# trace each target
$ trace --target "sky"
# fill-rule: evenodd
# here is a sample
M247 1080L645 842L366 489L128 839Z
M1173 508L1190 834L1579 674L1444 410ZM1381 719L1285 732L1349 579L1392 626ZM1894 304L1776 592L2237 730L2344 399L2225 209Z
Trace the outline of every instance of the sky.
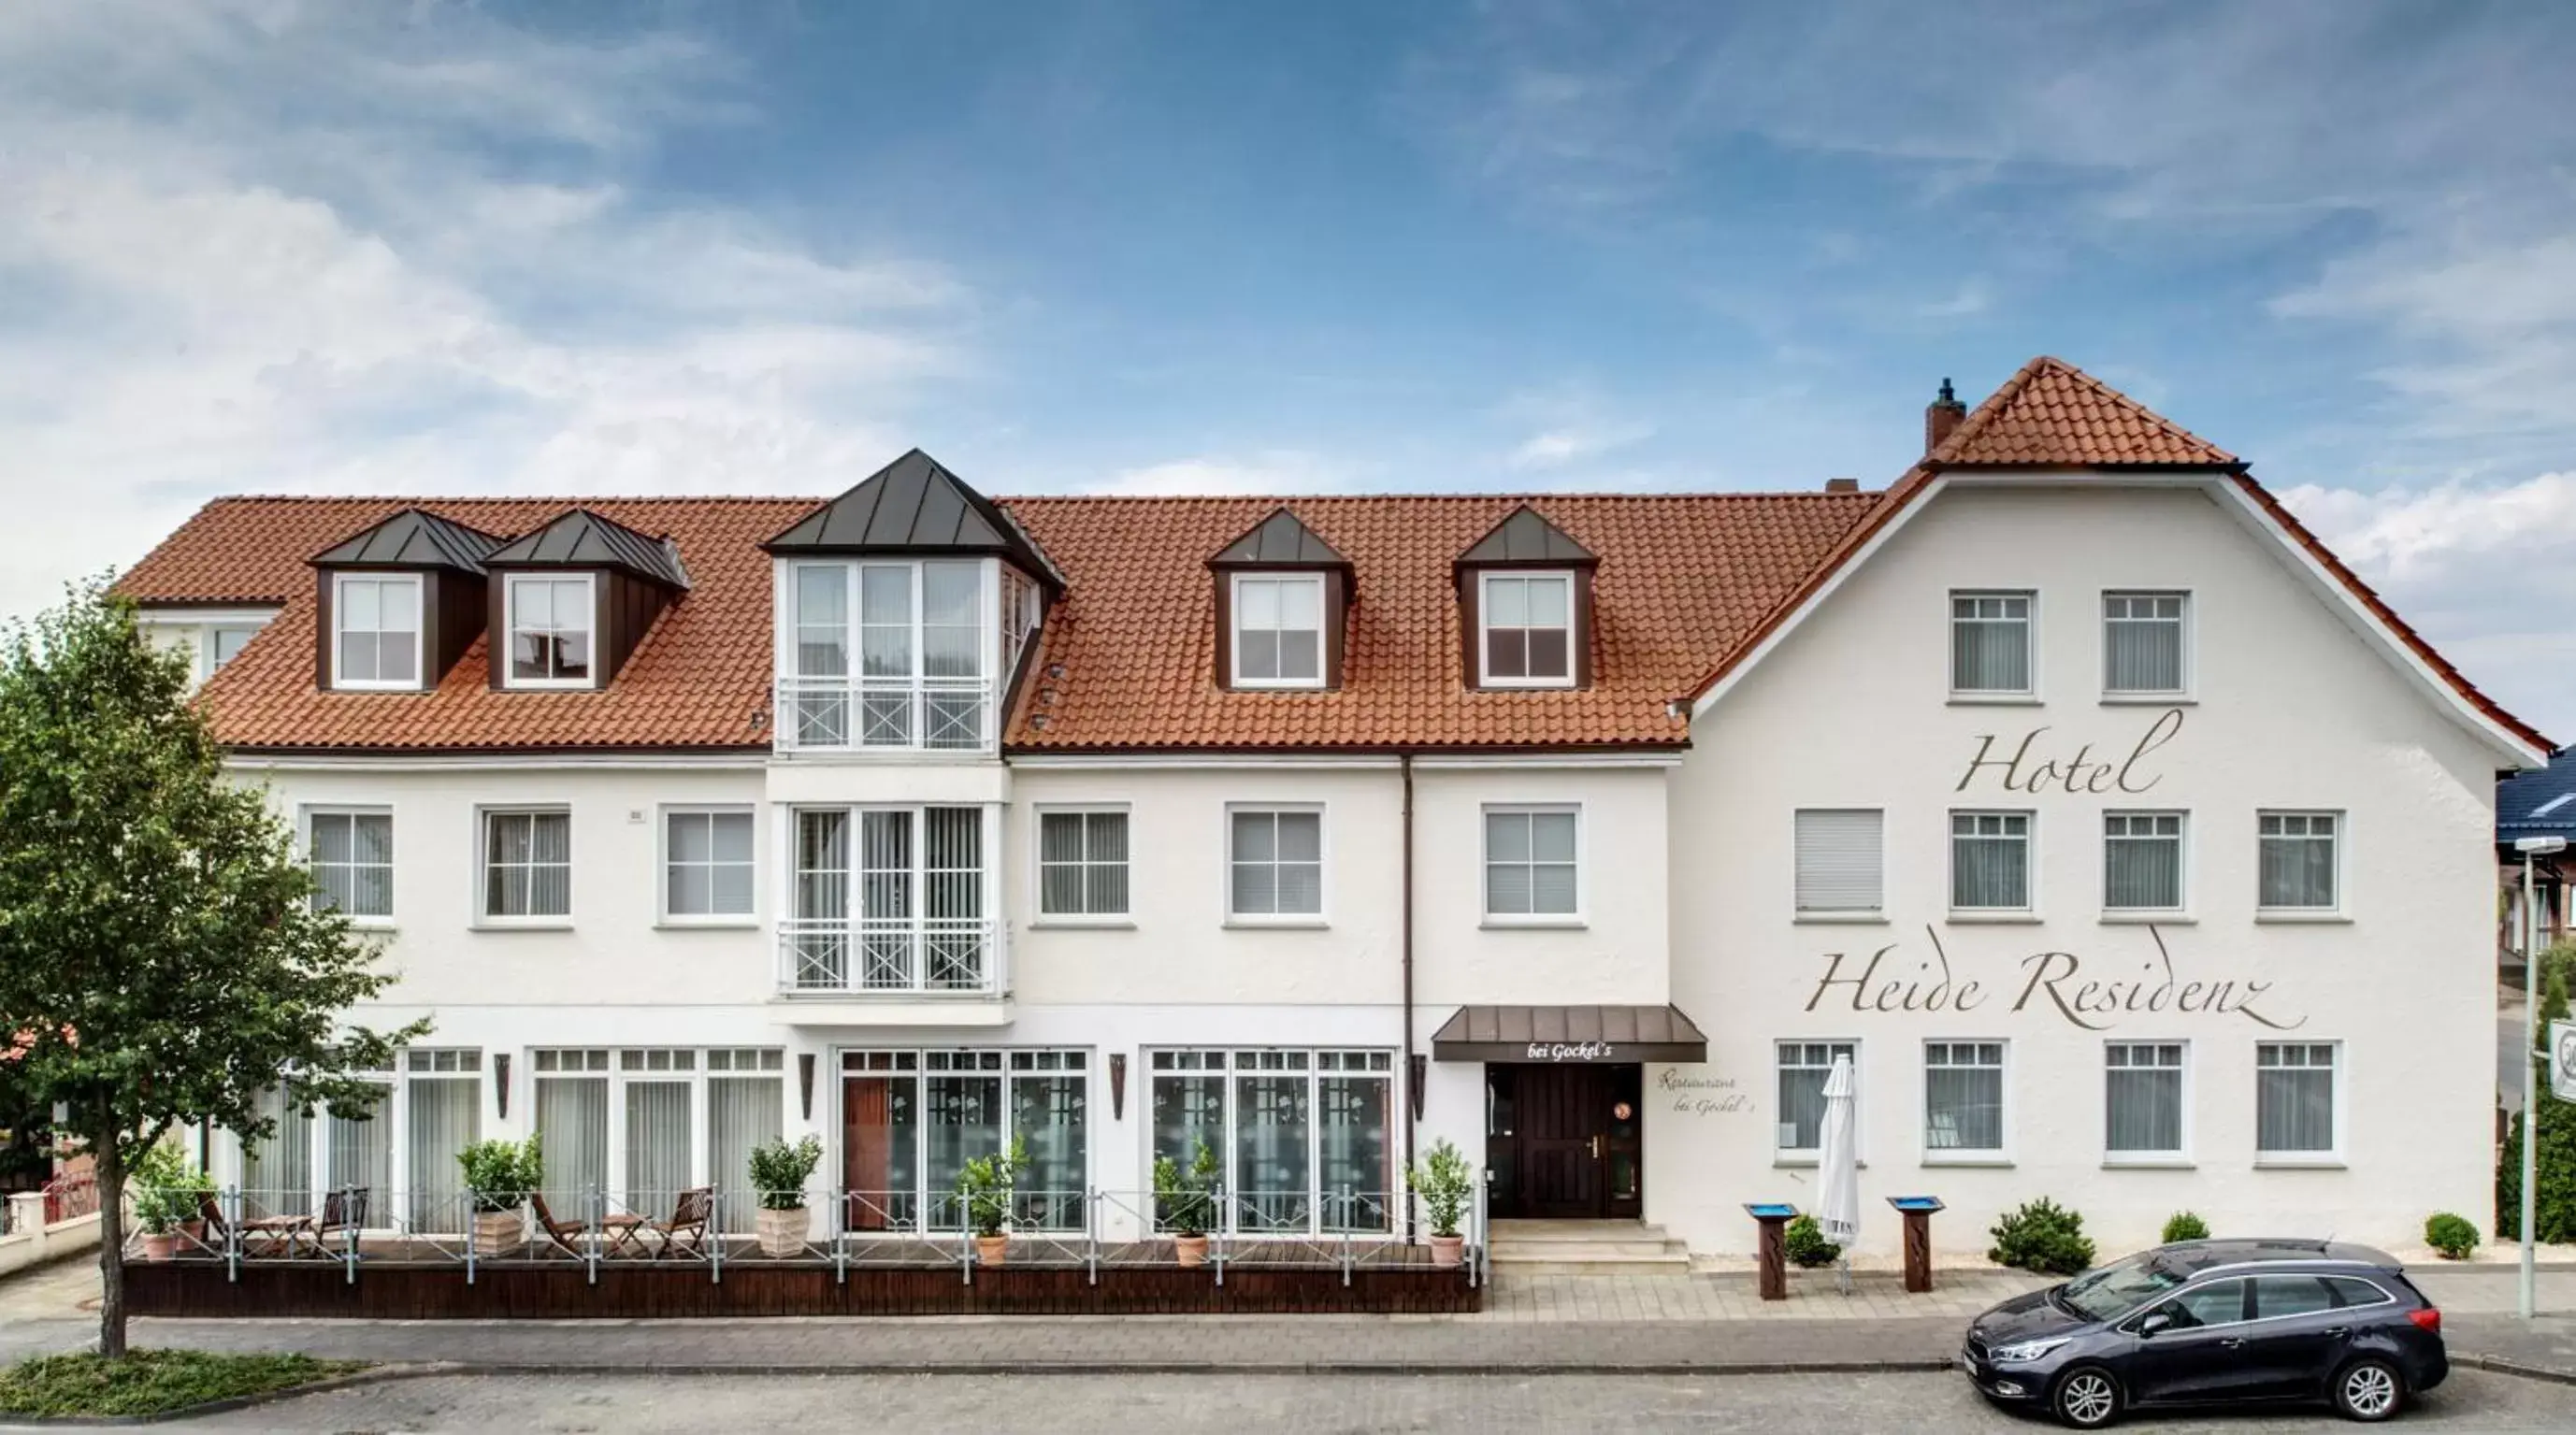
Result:
M940 0L373 4L360 0L9 0L0 25L0 615L34 611L75 578L128 565L210 496L228 493L835 493L917 444L990 494L1809 489L1836 475L1884 486L1920 451L1922 407L1945 376L1973 403L2034 354L2057 354L2236 453L2484 688L2553 735L2576 740L2576 319L2576 8L2441 1L2269 0L2263 4L1812 3L944 3Z

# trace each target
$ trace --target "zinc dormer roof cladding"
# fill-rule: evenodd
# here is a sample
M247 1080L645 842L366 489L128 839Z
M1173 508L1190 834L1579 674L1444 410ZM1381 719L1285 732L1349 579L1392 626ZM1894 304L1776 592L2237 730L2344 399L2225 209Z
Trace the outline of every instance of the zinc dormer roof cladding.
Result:
M837 497L816 507L760 546L780 558L846 555L995 555L1011 563L1053 595L1062 592L1065 578L1026 532L1003 509L917 447Z
M406 508L329 547L309 560L314 567L326 568L423 570L446 569L480 577L485 559L504 544L504 539L417 507Z
M491 577L486 604L495 622L488 677L494 688L523 689L539 685L571 690L606 689L663 612L691 587L677 544L666 534L654 538L587 508L574 508L490 553L483 562ZM543 601L550 635L531 634L527 607ZM577 657L577 677L553 678L554 667L566 653ZM564 648L563 629L572 632L578 648Z
M483 559L487 570L555 568L616 570L678 592L691 586L675 543L666 535L655 539L585 508L574 508L540 528L495 549Z

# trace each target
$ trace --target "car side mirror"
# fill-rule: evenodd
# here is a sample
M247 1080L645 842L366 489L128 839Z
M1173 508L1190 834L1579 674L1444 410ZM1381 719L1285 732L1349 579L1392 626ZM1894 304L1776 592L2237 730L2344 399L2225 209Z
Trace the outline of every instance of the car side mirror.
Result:
M2136 1333L2142 1338L2150 1338L2171 1327L2173 1321L2170 1315L2159 1312L2146 1315L2141 1319L2136 1328Z

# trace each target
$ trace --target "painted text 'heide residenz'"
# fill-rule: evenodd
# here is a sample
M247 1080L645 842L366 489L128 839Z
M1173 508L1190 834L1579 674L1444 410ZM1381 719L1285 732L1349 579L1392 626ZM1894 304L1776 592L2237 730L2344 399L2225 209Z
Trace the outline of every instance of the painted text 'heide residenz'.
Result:
M2061 362L2040 359L1970 413L1942 392L1920 461L1882 492L1839 481L1798 493L995 499L917 450L832 499L231 499L211 502L120 581L160 640L192 649L232 767L294 822L325 897L381 936L400 981L371 1019L435 1018L435 1035L387 1071L380 1120L295 1113L255 1151L213 1145L219 1180L317 1192L355 1183L444 1210L471 1138L539 1133L550 1188L647 1207L692 1184L742 1188L753 1143L817 1133L819 1231L938 1227L966 1159L1024 1142L1023 1222L1150 1186L1154 1156L1215 1152L1234 1234L1403 1234L1405 1161L1445 1137L1481 1167L1495 1216L1644 1218L1707 1254L1751 1249L1745 1201L1812 1202L1824 1077L1838 1054L1856 1064L1863 1195L1938 1194L1944 1247L1978 1246L1995 1212L2043 1194L2079 1208L2109 1250L2147 1242L2177 1208L2225 1229L2411 1242L2428 1212L2491 1207L2495 776L2545 761L2548 741L2474 690L2228 454Z

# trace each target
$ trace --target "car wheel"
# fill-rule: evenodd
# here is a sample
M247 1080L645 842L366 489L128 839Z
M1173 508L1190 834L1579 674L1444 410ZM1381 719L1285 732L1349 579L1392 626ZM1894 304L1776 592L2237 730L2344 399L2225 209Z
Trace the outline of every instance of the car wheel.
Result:
M2366 1422L2384 1421L2397 1414L2403 1399L2403 1382L2395 1367L2379 1359L2363 1359L2343 1368L2336 1376L2331 1392L2332 1401L2338 1413L2349 1419Z
M2077 1429L2098 1429L2110 1425L2120 1416L2122 1400L2118 1385L2108 1371L2096 1366L2082 1366L2068 1372L2057 1381L2052 1399L2053 1412L2062 1423Z

